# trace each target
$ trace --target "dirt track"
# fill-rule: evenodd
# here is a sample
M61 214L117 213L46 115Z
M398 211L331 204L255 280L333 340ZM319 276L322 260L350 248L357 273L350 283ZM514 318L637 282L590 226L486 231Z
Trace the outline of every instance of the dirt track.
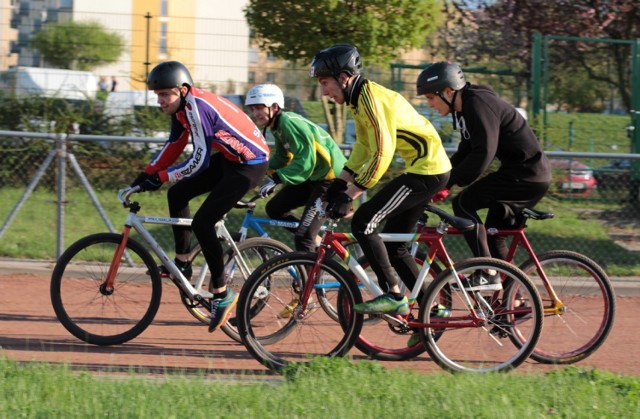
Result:
M176 290L169 286L164 288L162 305L154 322L143 334L131 342L115 347L101 347L85 344L69 334L57 321L49 299L49 277L41 273L0 274L0 354L12 360L29 361L42 361L71 364L74 368L97 372L124 372L133 370L154 374L176 373L191 374L201 371L208 376L226 378L233 376L272 376L267 369L263 367L246 352L243 346L233 341L221 332L211 334L187 312L178 300ZM640 316L640 295L625 295L619 292L617 316L613 330L605 344L591 357L575 365L585 368L595 368L621 374L640 376L640 335L636 324ZM441 370L424 355L415 360L399 363L383 363L389 367L428 372ZM529 361L518 368L517 372L543 372L557 367L543 365ZM363 359L356 348L351 353L354 359Z

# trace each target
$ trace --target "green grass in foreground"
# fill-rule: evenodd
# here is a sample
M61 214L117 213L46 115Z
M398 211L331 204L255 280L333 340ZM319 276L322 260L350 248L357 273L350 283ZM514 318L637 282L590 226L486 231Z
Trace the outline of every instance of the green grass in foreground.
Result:
M288 371L281 383L253 381L238 383L201 377L164 376L155 380L132 375L128 377L97 377L87 373L74 372L69 368L37 363L17 363L0 358L0 418L25 417L86 417L167 418L182 417L205 418L239 417L372 418L378 417L499 418L525 417L618 418L635 418L640 410L640 377L627 377L570 367L542 375L506 374L473 375L440 373L418 374L385 368L374 362L351 363L344 359L317 359L309 365Z

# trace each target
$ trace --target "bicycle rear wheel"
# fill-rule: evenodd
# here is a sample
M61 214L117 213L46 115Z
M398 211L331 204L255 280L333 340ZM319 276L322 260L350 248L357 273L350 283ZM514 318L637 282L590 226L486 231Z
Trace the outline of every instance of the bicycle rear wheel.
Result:
M361 302L360 293L344 268L336 260L325 260L320 267L319 276L336 284L336 292L322 296L333 299L330 304L337 309L339 321L334 320L321 306L317 299L317 293L312 292L308 301L300 301L300 295L308 278L308 274L316 263L316 255L309 252L295 252L289 254L278 256L259 266L251 275L241 290L237 307L238 328L243 342L250 354L262 364L275 371L281 371L289 362L308 362L312 356L343 356L349 351L358 335L362 324L362 316L353 311L353 305ZM261 310L254 310L257 304L262 306Z
M444 271L429 285L420 307L420 323L441 324L441 327L423 328L419 329L421 339L426 345L426 350L434 361L443 368L450 371L481 372L509 371L524 362L530 356L539 338L542 327L543 317L542 305L536 288L520 269L506 262L489 258L473 258L455 264L455 273L451 268ZM457 286L457 277L470 277L477 269L488 270L495 270L502 276L503 286L502 291L464 291ZM429 309L439 303L443 293L450 293L450 313L445 317ZM522 338L521 345L514 345L506 338L517 332ZM473 309L482 320L474 321L465 296L469 298Z
M123 343L136 337L148 327L157 313L161 299L161 281L155 261L144 247L132 239L128 240L126 250L115 277L114 290L106 290L104 284L114 255L122 239L121 234L109 233L98 233L81 239L70 246L59 258L52 273L50 292L53 307L57 317L62 324L72 335L88 343L99 345L114 345Z
M224 273L227 286L238 293L251 272L259 265L277 255L293 252L288 246L276 240L268 238L250 238L236 244L237 252L232 248L227 249L223 257L224 263ZM182 302L190 313L197 319L205 324L210 324L210 313L208 305L190 300L186 295L182 295ZM236 341L241 342L240 336L237 330L237 320L232 316L221 329L230 337ZM199 245L193 251L192 264L201 268L205 265ZM193 278L198 278L201 274L205 275L202 287L210 291L210 277L208 269L204 272L195 268ZM260 310L259 303L254 309Z
M542 279L533 261L527 261L521 267L538 288L541 295L545 313L545 322L539 342L531 357L539 362L550 364L571 364L585 359L597 350L606 339L614 323L616 304L613 288L607 275L594 261L583 255L572 251L554 250L538 255L538 259L555 292L562 303L563 307L555 307L554 302L544 287Z

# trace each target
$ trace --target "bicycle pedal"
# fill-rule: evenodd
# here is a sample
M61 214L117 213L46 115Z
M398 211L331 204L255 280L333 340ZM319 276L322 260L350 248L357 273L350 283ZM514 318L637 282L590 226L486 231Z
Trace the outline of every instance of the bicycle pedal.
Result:
M500 338L507 338L509 335L507 331L506 331L504 327L495 326L489 331L490 335Z
M408 324L407 320L404 316L396 315L384 314L378 315L390 324L395 325L405 326Z

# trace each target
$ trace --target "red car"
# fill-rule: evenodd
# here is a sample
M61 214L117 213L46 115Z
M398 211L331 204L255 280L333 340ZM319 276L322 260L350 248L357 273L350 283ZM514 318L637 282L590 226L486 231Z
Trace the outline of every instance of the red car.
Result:
M579 161L571 159L550 159L551 166L553 171L553 180L556 186L556 192L564 194L569 194L575 196L589 196L596 187L597 183L591 168L585 164Z

